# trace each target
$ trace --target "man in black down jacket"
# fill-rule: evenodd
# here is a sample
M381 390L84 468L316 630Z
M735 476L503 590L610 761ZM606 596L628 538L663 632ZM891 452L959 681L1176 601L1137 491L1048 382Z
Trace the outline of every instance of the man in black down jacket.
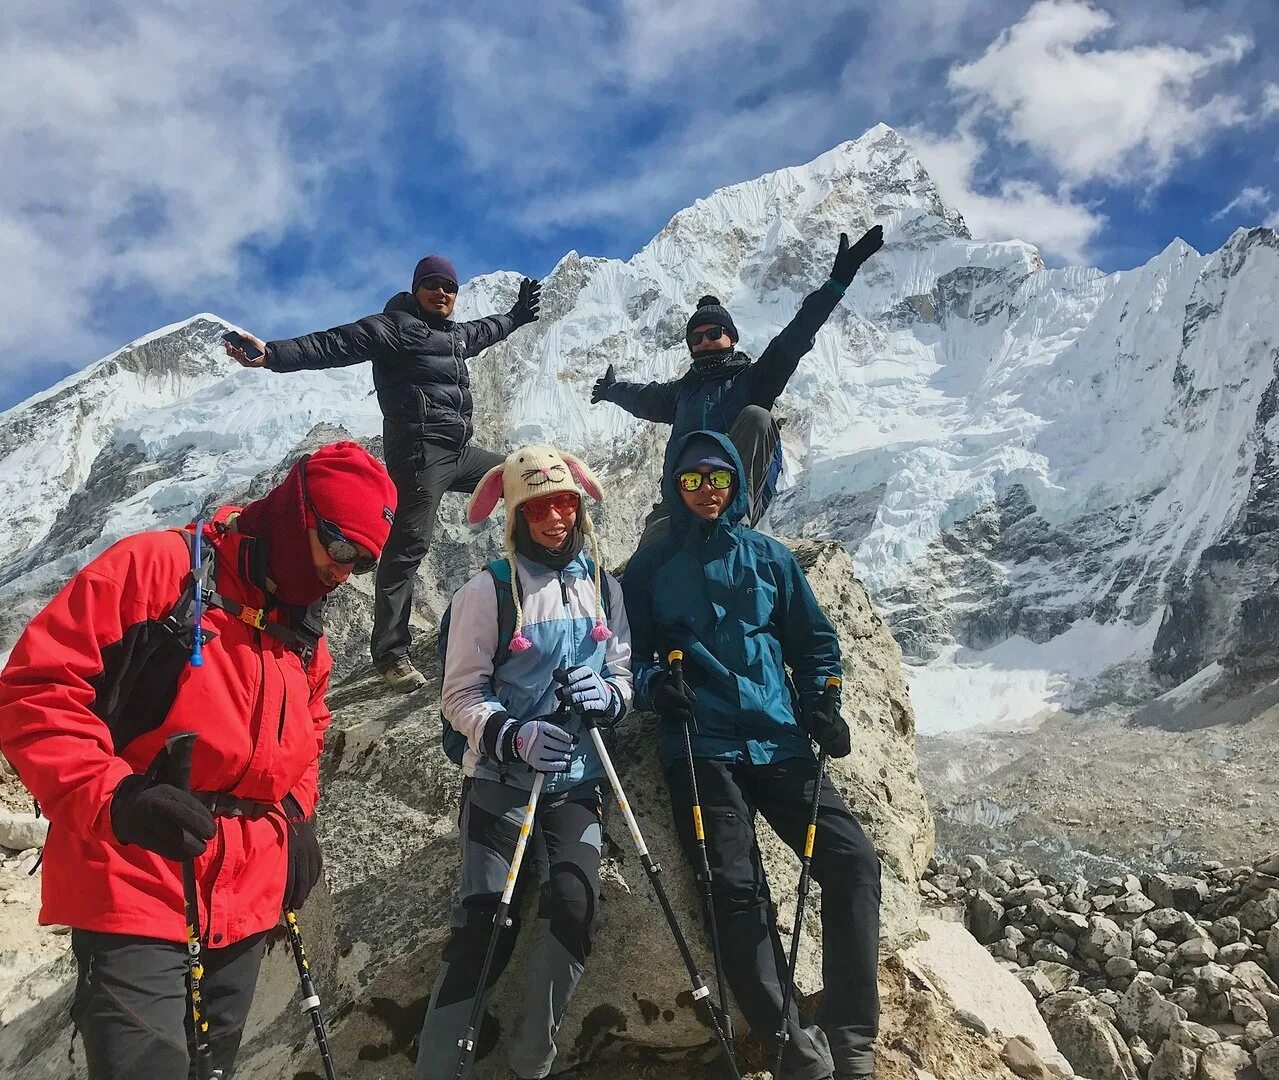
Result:
M466 322L452 321L459 280L450 260L429 254L415 268L411 292L397 293L382 312L336 328L291 339L264 342L247 333L243 335L264 354L252 360L244 350L228 343L226 352L243 365L279 372L347 366L371 360L375 388L384 419L384 456L398 493L398 510L377 570L374 621L370 647L374 663L389 685L407 694L426 682L409 659L409 620L414 576L429 546L443 492L471 493L487 471L504 460L503 456L469 444L474 431L468 360L539 316L540 282L524 278L517 301L508 313Z

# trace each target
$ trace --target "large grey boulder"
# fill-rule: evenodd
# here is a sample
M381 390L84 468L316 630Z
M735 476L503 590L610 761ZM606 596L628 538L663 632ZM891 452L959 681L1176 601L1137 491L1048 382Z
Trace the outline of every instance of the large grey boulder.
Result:
M319 827L326 860L326 882L307 904L302 916L343 1080L405 1075L446 935L458 868L457 808L462 776L441 752L435 640L420 637L414 658L431 682L409 698L389 693L376 675L365 669L331 691L329 702L334 714L324 763ZM845 550L832 543L801 542L794 546L820 602L838 631L844 652L844 710L853 730L855 753L830 765L830 773L881 854L883 869L883 948L886 953L918 936L917 884L932 852L932 822L916 772L914 724L897 645L874 610ZM582 983L560 1033L557 1069L608 1057L667 1062L702 1059L708 1047L708 1031L694 1012L686 974L619 814L607 817L598 936ZM663 866L671 901L709 979L713 969L701 930L699 902L675 837L656 748L656 720L634 713L619 731L612 753L652 854ZM287 949L280 942L268 955L246 1035L240 1072L270 1080L317 1068L307 1020L297 1012L297 981ZM54 974L43 969L28 981L46 980L0 1038L0 1076L66 1080L66 1006L70 969L63 963ZM760 821L760 843L783 928L793 921L798 859ZM514 955L491 1007L504 1030L520 1006L535 918L529 896ZM814 890L797 980L804 995L820 988L820 890ZM501 1054L494 1054L475 1072L475 1080L500 1075Z
M986 1027L1006 1039L1020 1037L1030 1045L1041 1060L1064 1070L1066 1064L1036 1007L1032 994L1013 974L999 967L968 931L957 923L925 916L921 921L922 940L911 946L902 956L908 970L944 992L956 1008L980 1018Z
M1121 1034L1095 1002L1082 1001L1069 1007L1049 1023L1049 1029L1058 1048L1078 1074L1094 1080L1138 1080L1138 1071L1132 1056Z
M0 807L0 847L14 851L23 851L35 848L43 848L48 830L48 820L42 816L38 817L33 813L13 812Z

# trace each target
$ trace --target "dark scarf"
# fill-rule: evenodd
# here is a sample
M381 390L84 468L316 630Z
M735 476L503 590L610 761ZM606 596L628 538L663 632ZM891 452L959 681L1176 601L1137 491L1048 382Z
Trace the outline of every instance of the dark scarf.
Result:
M732 360L736 354L735 348L730 348L698 353L694 355L693 365L698 371L704 374L713 374L722 368Z
M265 545L267 570L276 587L274 595L285 604L306 607L328 595L330 588L317 575L309 539L299 467L296 463L284 481L261 498L244 507L239 516L236 528Z
M522 514L516 511L515 546L518 553L533 562L543 565L556 572L562 572L582 551L584 539L579 518L562 548L558 550L551 550L535 542L531 536L528 525Z

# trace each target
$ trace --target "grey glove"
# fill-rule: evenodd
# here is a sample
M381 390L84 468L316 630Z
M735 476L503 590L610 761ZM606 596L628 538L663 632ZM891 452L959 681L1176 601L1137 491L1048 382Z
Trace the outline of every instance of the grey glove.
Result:
M571 669L566 672L562 681L569 703L582 711L611 716L617 711L620 702L612 686L596 670L583 665Z
M537 771L547 773L560 773L568 770L575 739L570 733L546 719L534 719L517 725L513 723L507 727L502 740L501 756L504 761L514 761L517 756Z

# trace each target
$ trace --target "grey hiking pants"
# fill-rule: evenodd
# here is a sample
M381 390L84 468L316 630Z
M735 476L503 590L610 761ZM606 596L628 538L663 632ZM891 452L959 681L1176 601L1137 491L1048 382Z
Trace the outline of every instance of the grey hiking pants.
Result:
M771 412L759 406L750 405L740 411L727 434L742 460L746 475L749 512L746 524L753 528L762 517L768 506L764 496L768 475L780 438L779 427ZM655 504L647 518L636 551L669 533L669 515L664 502Z
M547 1077L556 1056L554 1038L590 953L599 895L598 873L602 840L603 793L599 782L591 781L543 798L538 807L534 837L540 850L526 854L508 928L504 928L486 990L492 987L510 959L519 927L519 897L526 884L530 864L544 863L549 870L539 892L538 925L521 1013L506 1040L508 1064L520 1078ZM528 793L515 787L486 780L468 779L464 785L459 823L462 842L461 879L442 965L431 993L420 1039L414 1080L454 1080L459 1058L458 1042L465 1032L498 907L514 852ZM475 1059L492 1049L492 1023L484 1024Z
M382 669L407 656L411 641L409 627L414 577L429 548L442 496L446 491L470 495L488 470L504 461L501 455L469 445L457 451L423 441L417 436L417 427L388 419L384 423L384 453L389 473L397 490L396 516L376 570L374 620L369 650L376 667Z
M71 1011L72 1020L82 1035L90 1080L184 1080L195 1077L186 944L141 937L73 929L71 941L78 968L78 980ZM202 950L204 973L201 986L213 1060L227 1080L235 1075L234 1064L253 997L265 943L265 932L226 947Z

